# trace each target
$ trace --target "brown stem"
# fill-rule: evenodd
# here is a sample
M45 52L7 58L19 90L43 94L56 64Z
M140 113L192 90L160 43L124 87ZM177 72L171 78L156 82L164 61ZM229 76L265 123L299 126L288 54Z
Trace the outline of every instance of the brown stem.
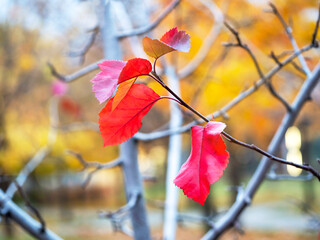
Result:
M279 162L279 163L293 166L310 172L311 173L320 180L320 173L312 167L307 164L302 164L302 165L291 162L289 162L284 159L274 156L271 154L261 149L253 144L249 144L238 140L227 133L223 131L221 133L227 140L231 142L247 148L255 151L265 156L274 161ZM153 78L155 80L178 100L177 102L188 109L201 118L206 122L210 121L204 116L185 102L173 91L168 87L156 73L154 70L153 73L148 75Z

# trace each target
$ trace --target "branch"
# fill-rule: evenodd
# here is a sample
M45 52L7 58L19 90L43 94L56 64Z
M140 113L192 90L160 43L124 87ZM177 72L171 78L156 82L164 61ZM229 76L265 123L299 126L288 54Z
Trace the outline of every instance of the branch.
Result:
M249 144L238 140L233 137L225 132L220 133L229 141L236 144L247 148L255 151L267 157L271 160L275 161L282 164L294 166L294 167L305 170L309 172L313 175L318 178L319 182L320 180L320 174L318 171L308 164L307 163L299 164L292 162L290 162L284 159L274 156L268 152L265 151L261 149L253 144Z
M243 211L251 202L251 200L262 182L266 176L268 170L272 163L268 157L263 157L262 160L253 176L250 180L246 189L242 197L236 201L226 214L214 225L214 228L209 231L202 239L205 240L210 239L214 239L218 238L221 234L234 225L240 215ZM277 150L283 140L285 134L288 128L292 125L298 114L301 110L305 102L308 101L310 95L312 91L318 82L320 78L320 65L319 63L313 72L311 77L306 80L300 90L292 105L292 112L287 112L283 120L269 146L268 151L270 154L274 154Z
M6 192L6 197L10 199L12 198L18 189L17 190L17 185L20 186L22 186L25 182L29 176L34 170L43 160L50 152L52 150L46 146L44 147L42 147L25 166L19 173L15 181L10 184Z
M280 21L286 32L294 49L295 53L299 51L299 48L292 34L292 30L288 25L278 10L274 4L270 2L269 5L271 7L272 11ZM309 68L303 56L299 54L298 58L301 64L303 70L308 77L309 77L311 73ZM314 41L312 41L313 46L314 45Z
M146 26L139 28L126 31L118 33L117 36L120 39L127 37L145 34L146 33L152 30L161 23L161 22L178 4L182 1L180 0L175 0L171 2L167 7L153 22Z
M66 153L71 155L75 157L83 166L82 172L83 171L90 168L95 168L89 172L86 179L85 180L82 185L84 187L86 187L89 183L95 173L102 169L106 169L113 168L122 164L122 160L120 159L116 159L112 161L107 163L93 162L89 162L84 159L81 154L74 152L70 150L67 150Z
M208 119L216 118L221 116L221 115L226 113L235 106L259 89L260 86L263 85L266 79L270 78L280 71L282 68L288 64L300 54L304 52L309 50L314 47L310 44L300 49L300 53L294 53L282 62L281 66L278 65L276 66L266 74L264 79L260 79L256 81L255 85L246 90L242 92L223 107L219 110L207 116ZM143 133L139 132L133 136L135 139L143 141L148 141L169 136L173 134L178 134L186 132L190 130L194 126L205 121L200 119L199 120L191 122L179 128L175 129L160 131L148 133Z
M316 39L319 27L320 17L320 4L319 2L318 17L316 23L315 29L312 36L312 41L311 41L313 46L317 48L319 47L319 43Z
M135 206L140 196L141 195L137 193L133 193L129 199L126 205L113 212L109 211L105 212L101 212L99 213L99 217L103 218L107 218L111 221L114 231L120 231L130 236L134 236L131 229L129 230L125 227L123 222L126 217Z
M58 79L65 82L71 82L78 79L78 78L82 77L87 74L88 74L93 71L98 69L99 68L97 64L98 63L102 61L102 59L98 61L83 68L69 75L64 75L58 72L52 63L48 62L47 64L50 70L52 75Z
M38 210L38 209L33 206L29 200L26 194L23 190L21 186L14 180L14 184L15 184L20 194L24 201L26 206L34 213L40 222L41 224L41 230L40 228L41 233L44 233L46 229L46 225L45 221Z
M15 204L11 199L7 197L5 193L0 189L0 206L1 214L9 217L19 225L26 231L36 238L38 239L55 240L62 240L61 238L54 233L47 229L46 228L44 232L42 232L42 228L41 224L28 215L28 214Z
M216 4L212 1L205 0L201 0L201 3L207 7L207 8L211 13L215 20L210 31L196 55L187 65L180 70L178 72L178 77L180 78L184 78L191 74L201 63L208 54L209 51L212 45L220 33L224 19L224 17L221 11ZM192 4L195 1L191 1Z
M224 46L229 47L240 47L244 49L250 56L255 66L260 78L262 79L266 79L265 81L264 81L269 90L272 95L276 98L286 107L287 111L291 111L291 107L290 106L286 101L286 100L279 95L274 88L271 82L271 78L268 78L267 80L265 77L259 64L255 56L249 47L241 41L239 33L226 22L225 21L225 25L236 38L237 42L236 44L232 43L228 43L224 44Z
M44 159L46 157L50 154L52 147L56 140L57 130L57 128L56 128L59 123L58 107L58 103L56 98L52 98L50 101L49 111L50 117L50 126L48 136L47 145L39 149L36 153L24 167L19 173L15 181L10 184L6 192L6 194L8 198L12 198L16 192L17 188L16 184L20 185L18 186L23 186L23 185L29 176L35 169Z
M91 30L90 29L91 35L87 43L83 48L81 51L71 51L67 54L71 57L80 57L80 62L83 63L85 56L89 50L93 45L99 32L99 28L97 25L96 27Z

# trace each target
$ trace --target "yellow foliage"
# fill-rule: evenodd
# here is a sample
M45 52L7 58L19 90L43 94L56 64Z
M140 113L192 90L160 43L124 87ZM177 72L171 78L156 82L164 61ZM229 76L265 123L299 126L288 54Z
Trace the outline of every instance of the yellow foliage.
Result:
M19 68L24 71L28 71L32 69L34 66L35 62L34 58L31 54L25 53L24 53L20 55L18 61Z

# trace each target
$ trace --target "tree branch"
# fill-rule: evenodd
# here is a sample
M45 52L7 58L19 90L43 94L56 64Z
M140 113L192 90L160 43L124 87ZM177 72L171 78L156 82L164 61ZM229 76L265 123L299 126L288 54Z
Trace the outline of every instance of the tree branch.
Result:
M285 31L288 36L291 43L293 47L295 52L297 52L300 50L293 36L291 27L288 26L288 25L278 10L274 4L270 2L269 5L271 7L272 11L280 21L285 30ZM309 77L311 73L309 68L303 56L304 55L299 55L298 58L301 64L303 70L308 77ZM313 40L312 43L313 45Z
M128 200L127 204L117 210L113 212L110 211L104 212L101 211L98 216L102 218L107 218L111 221L113 228L114 231L119 231L124 233L132 237L133 233L131 229L130 230L125 227L123 221L124 223L124 220L130 212L135 206L141 194L135 193L134 192Z
M58 72L52 63L48 62L47 64L50 70L52 75L58 79L65 82L71 82L80 78L89 73L98 69L99 68L97 64L98 63L102 61L103 59L100 60L83 68L69 75L64 75Z
M36 238L38 239L49 240L62 240L61 238L54 233L47 229L46 228L44 232L43 233L41 224L28 215L28 214L15 204L11 199L7 197L5 193L0 189L0 203L1 213L2 215L6 215L9 217L19 225L26 231Z
M218 7L213 1L201 0L200 2L208 9L214 18L215 20L209 33L205 39L201 47L194 58L184 67L180 70L178 72L178 77L180 78L184 78L191 74L201 63L208 54L209 51L212 45L220 33L224 19L224 17L221 11ZM195 1L191 1L192 4Z
M271 160L275 161L282 164L294 166L294 167L305 170L309 172L313 175L318 178L319 182L320 180L320 174L318 171L308 164L304 163L303 164L299 164L292 162L286 160L278 157L274 156L268 152L267 152L252 144L245 143L236 139L230 135L225 132L220 133L229 141L236 144L247 148L255 151L267 157Z
M318 13L318 17L316 23L316 25L314 31L312 35L312 40L311 42L313 46L317 48L319 47L319 43L316 39L319 27L320 17L320 4L319 2Z
M150 24L143 27L126 31L116 34L116 36L120 39L127 37L145 34L146 33L152 30L161 23L161 22L178 4L182 1L180 0L173 0L160 15L151 23Z
M262 160L253 176L250 180L246 189L242 197L236 201L226 214L214 225L214 228L209 231L202 239L203 240L214 239L218 238L221 234L234 225L240 215L243 211L251 202L251 200L262 182L266 176L268 170L272 163L268 157L263 157ZM311 77L306 80L300 90L292 105L292 112L287 112L283 120L269 146L268 151L270 154L274 154L282 141L287 130L293 123L304 104L309 98L312 91L318 82L320 78L320 65L319 63L313 72Z
M46 225L45 221L38 210L38 209L33 206L29 200L26 194L23 190L21 186L14 180L15 181L13 181L16 186L21 197L22 197L24 201L26 206L33 212L40 222L41 224L41 230L40 228L41 233L44 233L46 229Z
M90 168L94 168L88 174L85 180L82 185L84 187L86 187L88 185L92 178L95 173L103 169L106 169L113 168L122 164L122 160L120 159L116 159L112 161L107 163L93 162L86 161L82 156L81 154L74 152L70 150L67 150L66 153L71 155L75 157L83 166L83 167L82 171L86 170Z
M313 46L310 44L300 49L300 53L294 53L282 62L281 66L277 65L265 75L265 79L260 79L256 81L255 85L246 90L242 92L223 107L219 110L207 116L208 119L216 118L221 116L222 114L226 113L235 106L241 102L256 91L262 85L263 85L266 79L270 78L280 71L282 68L288 64L300 54L303 52L310 50ZM176 129L166 130L148 133L143 133L139 132L133 136L135 139L143 141L148 141L169 136L173 134L178 134L186 132L190 130L194 126L205 121L200 119L199 120L191 122L181 127Z
M82 50L78 51L71 51L67 54L71 57L80 57L80 62L83 63L84 61L85 56L89 50L93 45L99 32L99 26L97 26L88 32L92 33L91 34L88 41L85 46L84 46Z
M269 90L271 94L283 104L287 110L287 111L291 111L291 107L284 98L281 97L276 91L273 86L271 82L271 78L266 79L258 62L255 56L249 47L241 41L239 33L226 22L225 21L225 25L236 38L237 42L236 44L231 43L224 44L224 46L229 47L240 47L244 49L249 55L254 63L256 69L261 79L265 79L265 81L264 81Z

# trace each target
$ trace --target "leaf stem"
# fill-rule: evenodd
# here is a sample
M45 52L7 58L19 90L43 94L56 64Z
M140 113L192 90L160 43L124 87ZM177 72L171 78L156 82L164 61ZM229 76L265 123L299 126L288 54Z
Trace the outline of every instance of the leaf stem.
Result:
M249 144L236 139L224 131L220 133L230 142L234 143L252 150L257 152L265 156L274 161L278 162L282 164L290 165L307 171L311 173L320 180L320 173L312 167L309 165L304 163L302 164L297 164L275 156L261 149L253 144ZM149 76L155 80L164 88L176 98L176 99L169 97L162 97L159 99L165 98L176 101L176 102L185 107L198 116L206 122L210 121L204 116L181 99L174 91L170 89L156 73L154 69Z
M204 116L196 110L189 105L184 101L173 91L168 87L156 73L154 70L151 75L150 73L149 76L151 77L159 83L160 83L162 87L163 87L178 100L178 103L185 107L195 114L201 118L206 122L209 122L209 120Z

